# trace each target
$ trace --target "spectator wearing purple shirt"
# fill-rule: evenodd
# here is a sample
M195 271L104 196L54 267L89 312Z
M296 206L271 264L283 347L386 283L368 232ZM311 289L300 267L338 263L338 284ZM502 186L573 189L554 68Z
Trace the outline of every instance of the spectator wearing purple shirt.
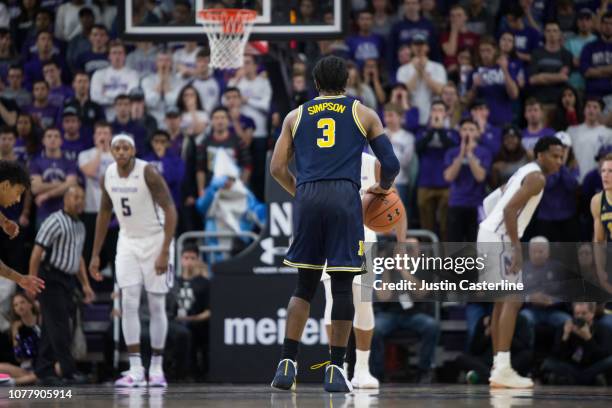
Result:
M61 149L62 141L61 135L59 129L53 127L46 129L43 138L44 151L41 155L32 160L30 167L30 171L32 179L32 184L31 188L35 203L37 207L36 222L37 229L44 220L52 213L62 208L63 199L63 195L68 188L77 184L77 169L74 162L65 158Z
M492 156L492 157L496 157L500 150L502 145L502 133L500 128L492 125L489 122L490 109L485 101L477 98L470 107L470 117L478 124L480 133L479 141L480 145L488 149Z
M170 144L167 149L169 154L180 156L185 164L185 174L182 188L184 200L181 204L183 210L180 214L179 221L179 231L186 231L201 228L201 221L195 207L196 199L198 197L199 185L196 176L196 170L197 150L194 136L185 135L181 128L181 115L178 107L171 107L166 113L164 123L167 131L170 137Z
M392 103L398 104L404 112L403 125L405 128L414 134L419 129L419 111L417 107L411 105L408 90L405 84L401 83L395 84L391 90L389 101ZM381 115L380 111L378 115Z
M134 139L136 147L137 157L143 157L148 152L147 143L147 136L146 129L131 119L131 104L129 96L125 94L120 94L115 99L114 105L116 116L112 124L113 134L124 133L130 134Z
M37 80L33 86L33 103L24 109L24 111L30 114L41 128L45 129L56 125L60 111L56 106L50 104L48 99L49 93L49 85L43 80Z
M170 143L170 136L165 130L158 130L153 135L151 139L151 152L144 156L144 160L154 165L163 177L167 184L177 209L182 209L183 200L182 199L182 186L185 173L185 165L181 157L168 150Z
M435 58L439 55L438 50L437 37L435 33L435 29L431 21L421 16L421 11L420 0L403 0L404 10L404 15L403 19L399 21L392 26L389 41L390 60L393 69L397 68L398 64L396 52L402 44L411 44L413 37L417 34L424 36L429 45L431 51L431 55Z
M478 46L481 65L477 67L468 81L468 88L467 99L482 98L490 108L493 113L490 118L491 123L496 126L500 126L513 120L513 101L519 98L519 87L516 79L509 70L509 63L507 57L500 57L496 59L497 53L497 42L491 37L483 37Z
M515 48L517 55L522 62L529 63L531 60L531 54L536 48L540 46L541 40L541 35L539 31L529 25L526 25L523 19L525 15L523 8L517 3L512 6L505 15L507 26L514 36L515 42Z
M357 63L360 68L364 65L365 61L369 59L374 59L378 60L384 57L385 53L384 39L379 35L372 32L373 22L373 14L371 10L367 8L358 12L356 20L358 29L357 33L348 37L345 41L349 48L351 59Z
M35 81L44 80L43 69L43 64L48 61L55 60L59 67L63 67L59 59L56 58L53 53L53 49L52 34L46 31L38 32L36 39L37 53L33 58L24 65L24 69L26 86L28 89Z
M68 106L64 109L62 115L62 123L63 137L62 150L66 158L75 162L77 162L79 154L83 151L93 147L93 140L81 131L81 124L76 108Z
M74 93L72 88L62 83L61 78L61 70L55 61L48 61L43 64L43 74L45 80L49 86L49 103L62 109L64 105L64 101L72 97Z
M561 30L557 22L546 22L545 29L545 42L543 47L537 49L533 51L529 69L529 73L530 95L535 96L541 101L547 113L554 110L554 105L559 97L562 90L563 86L568 84L570 74L573 64L573 58L570 52L563 48L563 42Z
M524 115L527 122L527 127L522 132L522 145L527 151L530 158L533 158L533 150L537 142L541 137L554 135L555 131L552 129L545 126L544 113L541 103L536 98L528 98L525 103L525 113Z
M608 11L601 17L599 30L600 32L600 38L586 45L583 49L580 58L580 69L586 80L586 95L593 96L604 98L607 109L612 109L612 82L610 79L612 76L612 11Z
M255 127L255 123L253 119L241 113L243 102L240 90L236 87L229 87L224 90L222 101L224 106L228 109L230 121L230 132L233 131L241 140L244 146L249 146L252 140Z
M36 14L33 28L28 35L21 48L21 53L25 62L29 61L36 56L38 50L36 41L38 32L48 32L52 33L54 16L49 10L43 9L39 9ZM53 37L53 55L60 57L62 48L62 43L57 39Z
M449 193L448 184L443 175L444 158L448 149L457 145L457 138L453 131L443 126L447 112L445 104L440 101L435 101L431 104L430 125L417 134L415 147L419 157L419 170L417 198L421 228L437 231L436 225L439 225L440 236L442 240L446 240L447 214Z
M450 148L446 153L444 159L444 178L450 185L447 222L448 242L476 242L478 230L478 209L485 195L486 178L491 166L492 156L488 149L479 145L480 133L478 124L473 119L462 119L459 132L461 140L460 146Z
M563 142L564 157L563 164L558 172L547 176L546 183L541 201L538 208L535 227L538 235L545 236L550 242L576 242L579 238L579 227L577 213L577 208L578 170L578 165L572 151L572 143L570 135L565 132L558 132L554 135Z
M109 37L107 28L103 25L97 23L91 30L89 37L89 41L91 45L90 49L75 56L75 64L76 68L85 71L88 75L92 75L96 70L107 68L110 64L108 57L108 47Z
M41 149L40 130L36 125L32 116L24 112L18 114L15 130L16 129L17 138L14 150L18 157L18 159L22 164L27 165L31 159L40 154Z
M144 128L147 133L147 137L150 137L154 132L158 130L158 125L157 121L147 110L145 102L145 96L142 88L138 87L130 91L129 95L131 106L131 119Z

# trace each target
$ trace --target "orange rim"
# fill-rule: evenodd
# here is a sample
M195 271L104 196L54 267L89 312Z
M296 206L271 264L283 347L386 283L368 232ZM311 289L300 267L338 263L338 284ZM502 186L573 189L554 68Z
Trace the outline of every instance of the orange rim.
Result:
M223 32L227 34L236 34L244 32L244 24L253 22L257 18L257 13L255 10L243 9L206 9L198 11L198 16L200 20L206 23L219 22L223 25Z

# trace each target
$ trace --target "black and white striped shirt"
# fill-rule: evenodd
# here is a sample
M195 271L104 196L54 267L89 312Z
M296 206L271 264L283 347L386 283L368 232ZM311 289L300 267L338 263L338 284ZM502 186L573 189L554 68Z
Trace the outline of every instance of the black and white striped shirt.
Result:
M45 256L46 262L56 269L63 271L68 274L78 274L86 234L83 222L72 217L62 210L60 210L51 214L42 224L37 234L35 242L45 249Z

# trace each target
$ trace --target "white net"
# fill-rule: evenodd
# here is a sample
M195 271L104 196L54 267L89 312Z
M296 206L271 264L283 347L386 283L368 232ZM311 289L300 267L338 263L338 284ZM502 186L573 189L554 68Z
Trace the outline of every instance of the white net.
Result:
M206 34L208 38L211 55L210 67L223 69L240 68L243 64L243 56L247 42L255 21L256 12L251 10L231 9L207 9L199 12L198 22L203 25Z

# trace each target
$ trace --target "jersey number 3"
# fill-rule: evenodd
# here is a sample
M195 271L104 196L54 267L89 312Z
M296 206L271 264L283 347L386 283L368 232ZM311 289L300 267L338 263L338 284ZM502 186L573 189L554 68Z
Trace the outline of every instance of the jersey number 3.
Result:
M330 118L322 118L317 121L317 126L319 129L323 129L323 137L317 138L317 143L318 147L323 148L327 148L331 147L335 145L335 120Z

